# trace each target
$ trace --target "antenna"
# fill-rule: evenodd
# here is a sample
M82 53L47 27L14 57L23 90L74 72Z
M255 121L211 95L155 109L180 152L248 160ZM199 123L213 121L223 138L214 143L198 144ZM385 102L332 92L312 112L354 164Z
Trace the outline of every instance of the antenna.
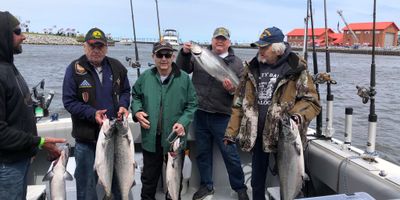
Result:
M160 24L159 13L158 4L158 0L155 0L156 4L157 19L158 25L159 40L162 41L163 39L161 33Z

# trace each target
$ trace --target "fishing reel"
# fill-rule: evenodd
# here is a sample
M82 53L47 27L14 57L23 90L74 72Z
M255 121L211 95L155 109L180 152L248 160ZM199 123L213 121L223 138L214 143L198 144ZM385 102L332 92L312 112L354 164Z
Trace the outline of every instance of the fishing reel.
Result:
M129 66L133 68L140 68L141 66L141 64L137 61L133 61L132 58L128 57L126 57L125 60L127 61Z
M371 91L370 89L363 86L358 86L358 85L356 86L357 90L357 95L361 97L364 104L368 103L369 100L372 95L373 97L376 93L376 91L372 92Z
M46 117L49 115L49 111L48 109L51 103L54 96L54 91L50 91L47 95L47 98L44 91L45 80L43 78L37 85L32 88L32 92L31 94L34 108L35 116L37 119L37 121L41 119L42 117Z

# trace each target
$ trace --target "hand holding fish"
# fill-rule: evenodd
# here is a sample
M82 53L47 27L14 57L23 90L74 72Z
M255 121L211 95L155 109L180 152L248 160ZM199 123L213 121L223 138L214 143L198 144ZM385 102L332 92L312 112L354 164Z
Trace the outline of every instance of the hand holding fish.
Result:
M191 42L185 42L182 47L183 52L186 53L190 53L191 51L191 45L192 47Z
M226 90L230 93L232 93L230 94L234 93L236 88L235 87L232 83L228 78L225 78L223 81L223 86L225 89Z
M142 111L140 111L136 113L135 116L139 122L141 126L142 127L146 129L149 129L150 127L150 121L147 120L148 114Z
M120 107L118 112L117 115L117 119L120 121L122 121L124 116L126 117L124 118L128 118L129 112L125 107Z
M48 152L48 160L52 161L56 159L61 155L61 151L60 150L56 145L58 143L65 143L67 139L59 138L46 137L43 139L45 139L44 143L42 147L44 149Z
M226 137L226 135L223 139L223 141L224 145L235 144L236 143L234 139L230 137Z
M173 126L172 130L176 132L178 136L184 136L185 134L184 128L182 124L178 123L175 123Z
M105 114L107 110L105 109L103 110L97 110L95 114L95 118L96 122L100 125L102 125L104 119L107 118Z

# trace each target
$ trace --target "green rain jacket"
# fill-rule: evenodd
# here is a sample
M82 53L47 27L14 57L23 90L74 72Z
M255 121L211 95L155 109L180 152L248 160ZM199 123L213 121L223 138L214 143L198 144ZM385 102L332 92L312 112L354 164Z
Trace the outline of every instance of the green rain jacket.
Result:
M183 147L185 147L189 126L193 119L198 104L195 89L188 74L178 68L174 62L168 83L163 85L161 83L160 76L155 67L144 72L137 80L132 89L132 98L131 107L133 119L136 123L135 113L142 111L146 112L149 116L148 120L150 121L150 129L141 128L142 142L142 148L147 151L151 152L155 152L156 148L156 142L157 126L159 118L161 117L161 138L163 149L165 154L169 151L170 145L166 139L172 130L172 128L175 123L179 123L183 125L186 133L183 139L184 143ZM161 112L163 116L159 116Z

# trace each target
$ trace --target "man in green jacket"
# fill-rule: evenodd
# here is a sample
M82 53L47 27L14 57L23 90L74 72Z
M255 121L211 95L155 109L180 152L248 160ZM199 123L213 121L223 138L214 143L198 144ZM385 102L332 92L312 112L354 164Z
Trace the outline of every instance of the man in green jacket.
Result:
M153 49L153 58L155 63L155 67L144 72L138 79L132 89L132 100L131 107L133 116L133 120L140 123L141 129L144 167L141 178L142 184L141 198L144 200L151 199L155 199L155 195L158 181L160 176L165 154L170 150L170 144L167 140L168 135L173 131L180 137L185 146L189 125L193 119L193 115L197 108L197 99L195 90L189 75L183 71L181 71L173 61L175 57L173 53L175 51L169 43L161 41L154 44ZM183 156L182 151L179 156Z

